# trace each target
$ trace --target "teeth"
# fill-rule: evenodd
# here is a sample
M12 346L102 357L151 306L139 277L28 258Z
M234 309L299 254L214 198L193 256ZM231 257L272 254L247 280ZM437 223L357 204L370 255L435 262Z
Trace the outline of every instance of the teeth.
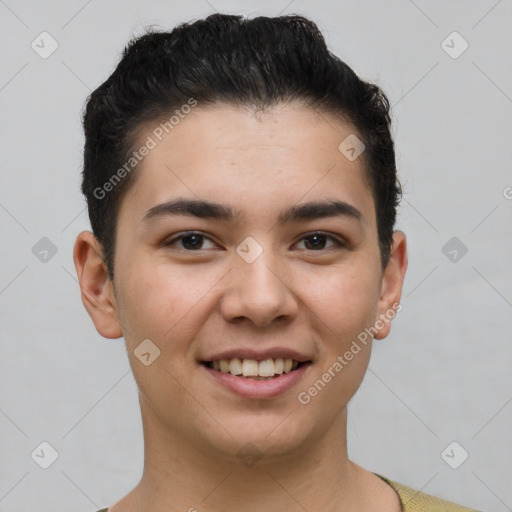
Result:
M239 375L243 373L243 369L241 360L237 358L234 358L229 361L229 370L232 375Z
M243 374L245 377L250 376L258 376L259 374L259 365L257 361L255 360L249 359L245 359L244 358L242 367L243 369Z
M264 377L273 376L275 372L275 365L273 359L267 359L259 362L258 369L258 375Z
M267 359L259 361L252 359L244 359L235 358L228 360L225 359L211 362L214 369L225 373L230 373L235 376L252 377L264 377L268 378L285 373L289 373L298 367L299 362L288 358Z

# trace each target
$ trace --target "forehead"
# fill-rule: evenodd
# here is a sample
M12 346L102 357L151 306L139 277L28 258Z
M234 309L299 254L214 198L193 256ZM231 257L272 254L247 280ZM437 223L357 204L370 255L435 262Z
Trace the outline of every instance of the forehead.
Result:
M302 197L312 200L335 195L341 200L359 204L358 209L373 209L372 194L367 182L363 159L350 160L339 148L343 141L357 134L352 126L329 114L321 113L299 106L281 105L259 113L227 105L217 105L208 108L196 107L173 124L157 121L145 125L139 137L139 145L150 139L152 148L138 166L136 183L128 192L122 202L131 203L130 210L141 218L150 207L177 197L199 197L241 204L248 212L270 204L299 202Z

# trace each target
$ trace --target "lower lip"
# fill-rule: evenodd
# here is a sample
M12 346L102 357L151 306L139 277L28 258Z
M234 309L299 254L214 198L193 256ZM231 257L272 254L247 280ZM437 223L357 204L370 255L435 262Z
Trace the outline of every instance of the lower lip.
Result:
M249 378L238 377L231 374L223 372L201 365L216 381L233 392L245 398L258 399L268 399L273 398L282 394L294 386L304 375L311 363L308 363L301 366L292 372L285 374L284 373L272 379L264 380L256 380Z

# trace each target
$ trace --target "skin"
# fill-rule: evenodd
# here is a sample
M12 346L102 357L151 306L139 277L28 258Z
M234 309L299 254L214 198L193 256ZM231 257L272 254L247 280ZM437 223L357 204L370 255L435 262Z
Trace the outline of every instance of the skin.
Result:
M260 115L219 103L208 110L197 105L139 164L137 182L122 200L119 216L113 283L109 281L101 256L101 247L90 231L79 233L73 252L84 304L100 334L107 338L125 337L129 359L139 390L145 445L144 474L136 488L110 508L110 512L211 511L231 510L262 511L400 511L399 499L392 488L375 475L349 460L346 443L346 406L362 382L371 354L371 341L306 406L298 402L298 393L306 391L351 345L361 331L370 327L400 300L407 261L405 234L396 230L390 260L384 271L381 266L374 204L361 159L350 162L337 147L355 129L335 118L295 104L280 105ZM198 362L216 352L237 347L267 348L276 346L294 348L314 361L297 384L278 397L259 400L242 397L217 384ZM215 201L241 212L232 223L181 215L142 220L151 207L179 197ZM279 225L276 217L282 209L311 200L343 200L361 211L361 222L347 216L314 219ZM133 350L148 337L162 351L150 366L142 365ZM253 263L247 263L235 250L248 235L253 237L264 251ZM260 459L250 468L236 454L249 442L257 448ZM164 243L189 230L200 232L199 251L187 238L165 247ZM306 235L319 230L332 237L316 242ZM381 340L389 334L390 321L374 337ZM139 138L144 142L152 127Z

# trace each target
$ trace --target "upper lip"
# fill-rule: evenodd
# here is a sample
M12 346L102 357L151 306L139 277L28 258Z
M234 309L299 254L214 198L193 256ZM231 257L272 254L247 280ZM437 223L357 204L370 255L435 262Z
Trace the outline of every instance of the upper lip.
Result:
M299 362L306 362L312 359L299 352L286 348L276 347L263 350L259 350L247 348L237 348L216 353L201 360L204 361L208 361L227 360L235 358L244 359L262 360L279 358L295 360Z

